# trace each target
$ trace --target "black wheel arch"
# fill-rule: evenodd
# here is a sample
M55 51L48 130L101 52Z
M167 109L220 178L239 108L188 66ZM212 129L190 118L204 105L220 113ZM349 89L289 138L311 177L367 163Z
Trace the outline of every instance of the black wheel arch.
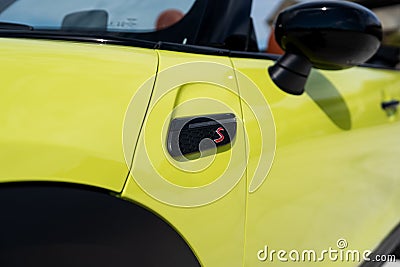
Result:
M72 266L76 267L87 266L200 266L199 262L190 247L175 229L159 216L139 205L119 198L106 191L96 188L58 183L12 183L0 185L0 266Z

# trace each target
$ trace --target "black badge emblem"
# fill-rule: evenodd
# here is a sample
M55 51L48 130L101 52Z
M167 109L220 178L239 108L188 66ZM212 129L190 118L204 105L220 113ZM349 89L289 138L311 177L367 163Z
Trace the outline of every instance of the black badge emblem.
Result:
M228 113L230 114L215 114L193 117L176 118L172 120L169 128L167 145L170 155L175 158L184 157L181 159L194 159L200 157L202 153L208 156L207 151L217 148L217 153L224 151L230 148L232 144L231 144L236 134L236 119L234 114Z

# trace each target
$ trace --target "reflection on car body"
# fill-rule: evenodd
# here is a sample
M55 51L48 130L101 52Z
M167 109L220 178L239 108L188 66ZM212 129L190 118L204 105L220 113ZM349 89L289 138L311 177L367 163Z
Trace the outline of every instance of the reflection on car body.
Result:
M4 1L0 2L0 54L1 58L0 101L0 194L3 217L0 223L0 266L17 266L232 266L295 265L299 260L303 266L380 266L385 261L392 261L400 254L399 169L400 143L396 140L400 132L399 116L400 86L398 29L390 28L380 12L399 9L397 1L306 1L273 14L271 2L228 0L119 1L107 2L94 0L59 2L44 0ZM268 13L275 18L274 37L283 55L265 53L269 30L262 32ZM313 257L326 250L337 250L343 257L318 259ZM349 254L361 256L356 259L345 258Z

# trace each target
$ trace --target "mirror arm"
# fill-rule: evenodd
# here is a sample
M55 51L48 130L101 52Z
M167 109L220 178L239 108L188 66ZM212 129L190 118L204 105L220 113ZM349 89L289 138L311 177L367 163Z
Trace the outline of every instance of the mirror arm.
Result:
M297 95L301 95L304 91L304 87L306 83L307 79L312 67L312 63L305 57L301 55L287 52L279 58L275 64L268 69L269 74L274 83L281 89L286 92L290 94Z

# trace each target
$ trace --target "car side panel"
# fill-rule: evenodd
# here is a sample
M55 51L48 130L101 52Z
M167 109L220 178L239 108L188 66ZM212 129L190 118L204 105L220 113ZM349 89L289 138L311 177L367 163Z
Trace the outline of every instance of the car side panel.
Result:
M177 229L189 244L203 266L242 266L244 253L245 189L246 182L244 173L245 167L245 148L241 110L234 73L229 58L167 51L160 51L160 66L151 102L138 143L133 162L133 167L122 196L149 208L164 218ZM205 115L234 113L238 129L229 149L193 160L179 161L170 155L167 148L169 125L173 119L197 117Z
M265 257L263 250L286 250L288 254L293 249L300 251L314 249L318 253L331 248L340 250L335 242L342 238L347 239L348 249L373 250L400 221L399 205L400 169L397 161L400 156L400 143L397 139L400 133L400 122L397 114L388 115L381 107L381 103L386 98L400 99L400 73L395 71L360 68L334 72L314 70L306 86L306 93L300 96L292 96L283 92L273 84L268 76L267 67L274 63L259 59L235 59L233 61L236 70L253 80L268 102L273 113L276 129L276 150L272 167L265 181L256 191L248 192L246 231L246 251L245 266L262 266L271 262L271 256L261 262L257 256ZM324 261L306 262L307 266L357 266L359 262L331 260L326 256ZM286 255L287 262L279 261L275 253L272 265L276 266L296 264ZM250 161L247 172L249 181L256 165L255 161ZM240 96L245 100L249 98L239 79ZM257 140L246 126L251 148L252 140ZM249 151L250 159L257 158L259 152ZM245 123L252 123L248 116L244 112ZM270 153L267 147L263 147L262 153ZM297 264L304 265L304 261Z
M119 46L44 40L10 39L2 38L0 42L0 55L2 59L0 63L0 159L1 163L0 182L27 181L54 181L87 184L118 192L122 190L131 161L135 144L150 96L157 67L158 56L154 50ZM136 116L130 118L130 136L123 141L122 136L126 109L135 95Z

